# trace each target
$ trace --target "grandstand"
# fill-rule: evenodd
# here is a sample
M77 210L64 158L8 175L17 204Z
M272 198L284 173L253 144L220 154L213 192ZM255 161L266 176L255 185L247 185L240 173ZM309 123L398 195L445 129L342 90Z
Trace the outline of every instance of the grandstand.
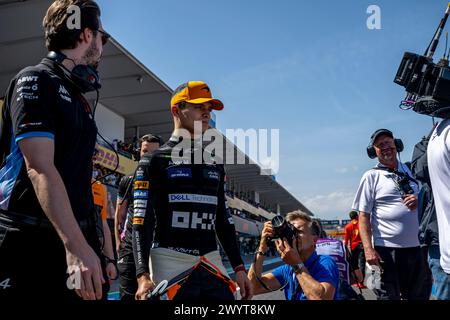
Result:
M96 167L100 174L109 173L116 167L117 159L112 148L120 150L117 176L104 182L110 185L108 189L113 189L122 175L132 173L137 165L132 156L132 147L138 137L147 133L159 134L165 139L169 139L172 129L172 119L168 105L173 90L160 79L120 44L114 38L104 47L104 55L99 69L102 86L99 103L96 112L96 119L99 130L113 147L98 140ZM282 214L299 209L313 215L310 211L278 182L274 176L261 175L261 167L244 155L246 162L242 165L225 165L228 175L227 188L228 205L233 209L236 228L243 242L249 242L260 234L263 222L277 214ZM0 92L4 92L13 76L25 66L37 64L47 53L44 43L43 32L41 25L46 10L52 1L48 0L0 0L0 29L3 30L0 35ZM236 146L232 145L236 154L243 154ZM95 94L88 96L90 102L95 101ZM109 211L109 219L113 216ZM227 144L232 143L225 139Z

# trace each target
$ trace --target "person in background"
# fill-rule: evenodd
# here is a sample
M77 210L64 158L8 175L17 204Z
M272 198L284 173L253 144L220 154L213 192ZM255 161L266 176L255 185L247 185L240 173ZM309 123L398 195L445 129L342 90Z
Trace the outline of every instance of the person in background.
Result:
M99 237L101 241L102 245L102 253L105 260L106 268L106 274L110 281L117 279L117 273L116 264L112 242L112 237L111 232L109 226L107 222L107 191L105 185L98 181L94 181L92 184L92 190L94 201L95 207L96 205L98 224L98 229Z
M134 300L137 289L136 271L132 245L132 239L133 199L133 194L132 189L133 175L123 176L119 184L118 194L115 213L114 224L115 241L118 260L117 266L119 271L120 287L120 294L121 300ZM151 153L162 145L162 140L159 136L148 134L140 138L138 150L140 157L147 153Z
M351 287L350 274L355 275L348 261L348 251L341 240L328 237L319 219L313 219L313 224L316 224L318 229L320 230L319 234L319 238L316 244L316 250L317 254L329 256L333 258L337 265L339 270L339 281L338 300L365 300L359 288L361 294L357 294Z
M358 211L352 211L348 214L351 220L345 227L344 244L346 248L348 248L350 264L352 269L356 276L357 286L363 288L365 287L363 283L364 278L365 262L363 245L360 237L359 228Z
M450 171L450 161L448 160L449 148L450 143L447 135L450 127L450 121L446 119L436 125L427 137L425 137L416 145L413 153L412 166L415 177L422 182L422 189L420 195L420 203L419 207L420 219L420 228L419 239L423 246L424 252L428 251L428 264L432 274L431 298L439 300L450 300L450 248L448 244L449 239L448 234L450 231L449 216L449 203L448 198L449 184L448 179Z
M417 210L418 204L418 183L412 177L410 170L397 159L397 152L403 151L403 142L399 139L394 139L393 133L386 129L379 129L373 133L366 151L370 158L378 158L379 162L377 166L367 171L363 176L355 196L352 209L359 212L359 222L360 236L363 243L366 261L370 265L376 265L383 270L381 274L380 288L374 289L379 300L425 300L429 298L427 290L424 290L425 273L426 267L423 260L418 238L419 227Z

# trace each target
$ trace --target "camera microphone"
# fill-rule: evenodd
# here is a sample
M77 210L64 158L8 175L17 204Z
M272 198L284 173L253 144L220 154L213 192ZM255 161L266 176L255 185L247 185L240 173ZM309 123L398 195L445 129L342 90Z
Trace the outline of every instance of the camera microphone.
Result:
M441 35L447 21L448 17L450 13L450 3L449 3L444 16L441 20L437 30L436 31L435 35L430 45L425 54L425 56L431 59L433 58L436 49L439 42L439 39Z

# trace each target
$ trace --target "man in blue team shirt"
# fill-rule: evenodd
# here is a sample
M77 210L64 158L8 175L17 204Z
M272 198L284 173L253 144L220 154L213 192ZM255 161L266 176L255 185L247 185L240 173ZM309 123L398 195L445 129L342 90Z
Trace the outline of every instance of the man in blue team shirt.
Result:
M286 215L286 221L294 226L297 234L293 241L293 246L291 247L286 239L276 240L276 246L285 264L264 275L261 275L264 257L268 251L267 238L274 238L274 230L271 222L265 222L263 230L261 240L259 247L256 253L255 261L250 270L248 276L252 283L255 295L277 290L284 287L285 296L287 300L332 300L337 299L337 293L339 278L339 273L338 268L334 260L329 256L319 256L315 251L315 247L319 232L317 226L313 224L310 216L300 211L294 211Z

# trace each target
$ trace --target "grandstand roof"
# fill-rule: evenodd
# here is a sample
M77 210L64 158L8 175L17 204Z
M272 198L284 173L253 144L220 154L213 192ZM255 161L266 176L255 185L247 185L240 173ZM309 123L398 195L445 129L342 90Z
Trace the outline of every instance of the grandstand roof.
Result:
M172 91L169 87L115 40L111 39L110 43L105 46L103 58L99 68L102 86L100 97L100 103L107 108L122 116L125 120L125 140L131 139L135 134L135 128L139 127L141 133L150 132L169 138L173 125L168 105ZM10 80L18 71L26 66L37 64L47 52L44 43L42 24L42 19L52 0L0 0L0 66L0 92L5 92ZM312 213L272 177L267 175L260 175L260 167L246 157L246 165L227 165L228 177L237 181L248 190L253 190L259 193L261 198L270 203L279 203L282 213L298 209Z

